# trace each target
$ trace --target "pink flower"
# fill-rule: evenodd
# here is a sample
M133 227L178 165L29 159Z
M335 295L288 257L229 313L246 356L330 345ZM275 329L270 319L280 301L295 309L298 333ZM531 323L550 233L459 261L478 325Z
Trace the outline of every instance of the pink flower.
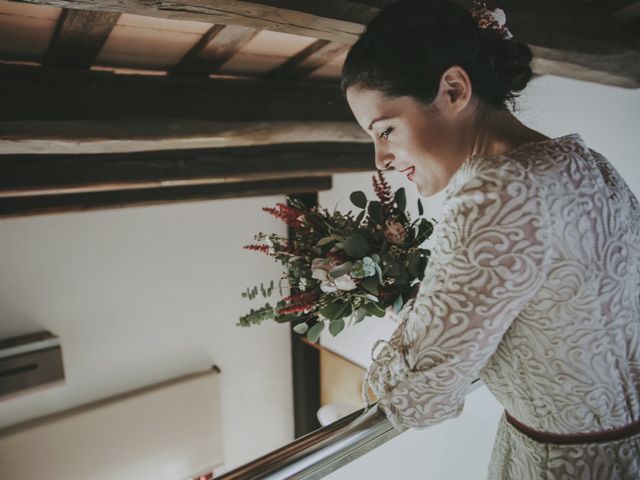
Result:
M406 237L406 231L403 225L397 222L392 223L387 221L385 230L384 234L388 241L393 244L398 245L403 243Z
M334 268L342 263L337 259L329 257L324 259L320 258L315 258L312 262L311 268L312 270L312 278L319 280L321 283L320 289L326 293L332 293L339 290L348 291L356 289L357 285L351 276L347 273L335 279L328 274Z

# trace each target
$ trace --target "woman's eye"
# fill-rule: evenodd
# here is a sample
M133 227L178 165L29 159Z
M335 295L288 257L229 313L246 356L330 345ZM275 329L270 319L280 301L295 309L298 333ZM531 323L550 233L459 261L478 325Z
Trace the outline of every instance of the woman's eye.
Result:
M380 138L388 138L388 137L393 130L393 129L394 128L390 127L385 130L385 131L381 133Z

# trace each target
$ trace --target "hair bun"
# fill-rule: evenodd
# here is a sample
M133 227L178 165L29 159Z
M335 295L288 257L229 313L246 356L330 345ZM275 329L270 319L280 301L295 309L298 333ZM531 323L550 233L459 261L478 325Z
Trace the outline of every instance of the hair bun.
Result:
M531 49L525 43L511 40L498 41L495 50L495 62L494 64L496 79L506 90L513 92L518 92L524 89L532 76L531 63L533 56Z

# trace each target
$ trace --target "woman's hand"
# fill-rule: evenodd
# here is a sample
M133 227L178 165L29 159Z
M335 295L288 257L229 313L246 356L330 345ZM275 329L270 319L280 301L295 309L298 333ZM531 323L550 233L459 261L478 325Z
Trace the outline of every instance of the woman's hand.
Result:
M412 309L419 290L420 283L415 284L407 294L403 296L404 303L402 307L399 312L395 312L393 306L387 307L386 311L389 317L398 323L402 322Z

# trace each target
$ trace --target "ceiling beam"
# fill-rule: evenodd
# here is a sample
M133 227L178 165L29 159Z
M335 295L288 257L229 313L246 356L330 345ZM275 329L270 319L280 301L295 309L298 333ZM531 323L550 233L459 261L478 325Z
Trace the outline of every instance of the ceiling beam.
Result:
M265 75L266 78L275 79L291 79L304 77L321 67L348 50L349 45L325 40L317 40L292 57L282 64L272 70Z
M207 120L218 122L308 121L330 122L335 121L355 121L347 105L337 84L326 82L288 82L256 80L222 79L169 76L127 75L101 71L89 71L0 64L0 121L31 121L120 120L128 118Z
M73 193L157 188L158 187L232 183L290 178L329 176L336 173L342 173L375 170L373 144L353 143L332 143L324 142L207 149L125 153L73 155L0 155L0 198L66 194Z
M551 73L628 87L638 87L640 83L640 51L619 41L617 23L604 15L600 9L581 0L535 0L502 0L500 5L506 12L510 29L516 37L534 47L541 59L536 73ZM12 0L21 2L87 10L112 11L167 18L203 21L218 24L234 24L259 29L268 29L350 44L354 43L381 7L394 0L327 0L320 2L310 2L306 0L256 0L252 1L218 0L214 3L209 0L161 0L150 2L143 0ZM473 0L455 0L470 9Z
M42 64L50 66L81 68L88 68L92 65L117 22L121 14L117 12L97 12L77 10L63 9L58 20L53 36Z
M0 155L15 154L62 154L109 153L208 148L244 147L274 144L312 142L344 142L371 143L371 139L355 121L316 122L310 121L230 122L221 122L164 118L125 118L113 120L38 121L0 122Z
M331 189L332 184L331 177L306 177L252 182L194 185L111 191L5 198L0 198L0 218L20 217L34 215L75 212L128 207L135 207L189 201L196 201L305 193Z
M215 25L204 34L200 39L170 71L172 74L206 76L216 72L219 68L253 38L260 31L255 29L236 25Z

